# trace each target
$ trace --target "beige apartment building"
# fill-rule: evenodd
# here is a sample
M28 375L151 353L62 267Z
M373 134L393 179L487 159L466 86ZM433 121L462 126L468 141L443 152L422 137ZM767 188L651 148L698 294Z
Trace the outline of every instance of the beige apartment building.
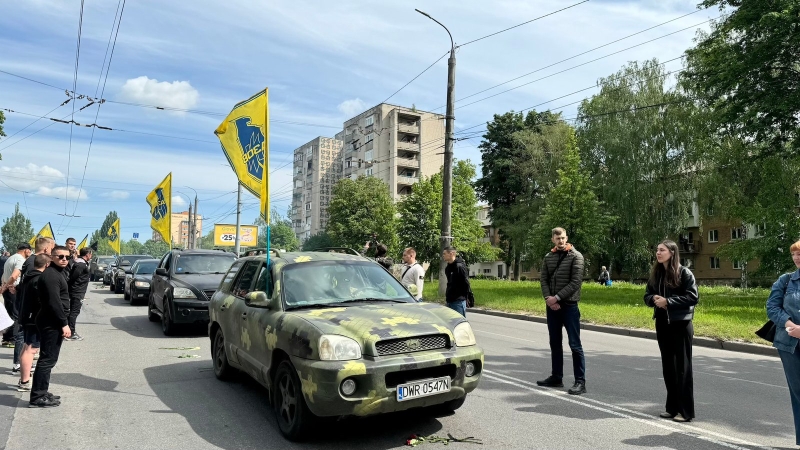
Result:
M172 245L187 248L188 246L189 232L189 212L187 211L176 213L171 213L171 231ZM203 219L202 215L197 215L196 220L197 225L196 242L203 236L202 232L203 228ZM163 240L160 234L156 232L153 232L152 239L159 242Z
M341 161L342 141L334 138L318 137L294 150L293 177L293 189L292 206L290 216L295 234L301 242L323 230L327 225L329 204L333 187L341 177L342 165Z
M396 201L411 192L413 185L419 181L421 177L427 177L439 172L443 164L444 138L445 123L443 115L390 104L382 103L356 116L345 122L343 131L344 147L342 158L343 169L342 176L354 179L362 175L379 178L389 186L391 196Z

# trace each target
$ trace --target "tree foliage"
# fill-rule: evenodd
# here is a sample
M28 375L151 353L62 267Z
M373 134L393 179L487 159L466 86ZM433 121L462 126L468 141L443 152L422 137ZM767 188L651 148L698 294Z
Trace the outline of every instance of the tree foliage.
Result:
M311 236L303 242L302 251L312 251L314 250L339 246L332 239L328 233L323 231Z
M387 245L391 254L395 254L398 250L398 244L396 232L397 226L395 215L396 209L389 192L388 186L378 178L361 176L355 180L347 179L340 180L334 187L329 208L329 219L326 232L330 235L331 239L341 245L355 249L361 249L365 243L373 234L377 235L378 240Z
M800 3L796 0L705 0L700 7L735 8L732 12L712 24L711 33L699 32L697 46L687 51L687 68L681 76L683 85L701 105L709 109L712 119L718 125L715 129L725 134L734 135L758 145L759 150L775 153L791 150L795 155L800 149L800 46Z
M271 223L270 228L270 248L281 249L288 251L295 251L300 248L300 244L294 232L291 221L286 217L283 216L273 207L270 216ZM260 217L253 223L259 227L258 247L266 248L267 236L266 222Z
M22 243L26 243L34 236L35 232L31 224L30 220L21 213L18 202L15 206L14 213L3 221L2 229L0 228L4 248L11 253L15 252L18 245Z

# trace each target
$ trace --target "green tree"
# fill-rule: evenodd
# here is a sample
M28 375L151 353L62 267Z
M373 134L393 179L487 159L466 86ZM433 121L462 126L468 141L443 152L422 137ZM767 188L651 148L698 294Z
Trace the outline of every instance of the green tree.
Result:
M5 117L2 111L0 111L0 137L4 137L7 135L4 133L3 126L3 125L5 121ZM0 155L0 160L2 160L2 155Z
M214 229L208 232L205 236L200 237L197 243L197 247L200 249L215 249L214 240Z
M4 220L2 227L0 230L2 236L3 246L6 250L12 253L16 252L17 246L21 243L26 243L34 236L35 232L29 219L24 216L20 211L19 204L17 203L13 214Z
M617 73L599 81L601 92L580 105L577 133L581 159L590 172L600 200L604 202L608 213L615 217L605 259L612 266L632 277L646 273L652 258L653 245L664 238L677 236L684 228L694 199L694 181L697 168L695 148L701 128L695 109L680 92L664 89L668 80L664 69L656 60L630 63Z
M152 256L159 259L165 255L170 249L170 247L168 243L160 240L158 241L152 239L148 239L143 245L143 249L144 253Z
M562 161L561 168L557 169L557 180L554 187L547 193L546 202L533 228L530 247L534 256L544 256L551 248L552 228L559 227L566 229L570 241L586 257L587 265L597 255L601 254L608 239L608 233L612 220L603 210L602 204L598 199L587 171L582 168L574 132Z
M295 251L300 248L300 244L293 230L291 221L279 213L277 209L273 208L270 215L270 248L281 249L288 251ZM263 218L259 217L254 223L259 229L258 247L265 248L267 236L266 223Z
M361 249L366 241L374 234L380 241L388 246L390 254L395 254L398 250L398 245L396 233L397 223L395 216L396 209L389 192L388 186L378 178L362 176L355 180L347 179L340 180L334 187L329 208L329 217L327 231L332 240L344 246L356 249Z
M735 8L732 12L713 24L710 33L698 32L697 46L687 51L687 67L681 76L682 84L702 106L709 108L716 132L733 135L758 145L755 149L772 153L791 150L794 154L800 151L800 65L800 3L796 0L704 0L699 7Z
M318 249L333 247L339 246L332 239L328 233L323 231L311 236L303 242L302 251L312 251Z
M130 254L134 255L139 254L146 254L146 250L144 244L141 243L135 240L131 240L127 241L121 241L121 250L122 254Z

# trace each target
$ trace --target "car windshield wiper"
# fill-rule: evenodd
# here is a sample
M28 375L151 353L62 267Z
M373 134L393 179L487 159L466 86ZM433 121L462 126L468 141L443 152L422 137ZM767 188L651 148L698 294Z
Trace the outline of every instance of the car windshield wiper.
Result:
M352 303L361 302L385 302L404 303L408 303L402 300L392 299L379 298L369 297L366 298L362 298L345 300L337 303L340 304Z
M200 274L197 272L190 272L186 271L188 272L180 272L176 273L177 275L192 274Z
M316 308L334 308L338 307L339 303L326 303L322 304L311 304L295 305L287 307L287 310L303 309Z

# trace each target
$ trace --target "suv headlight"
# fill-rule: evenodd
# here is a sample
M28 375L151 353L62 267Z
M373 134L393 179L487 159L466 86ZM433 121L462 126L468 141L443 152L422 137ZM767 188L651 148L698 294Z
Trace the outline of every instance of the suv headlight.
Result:
M188 288L176 287L173 291L173 298L177 298L188 299L197 298L195 294L189 289Z
M354 340L347 337L336 335L324 335L320 337L318 345L318 351L320 359L329 361L340 360L352 360L361 358L361 349L359 344Z
M463 322L455 327L454 331L454 335L455 341L457 346L462 347L476 345L476 339L470 324L467 322Z
M150 283L145 281L135 281L134 283L135 287L142 288L148 288L150 287Z

